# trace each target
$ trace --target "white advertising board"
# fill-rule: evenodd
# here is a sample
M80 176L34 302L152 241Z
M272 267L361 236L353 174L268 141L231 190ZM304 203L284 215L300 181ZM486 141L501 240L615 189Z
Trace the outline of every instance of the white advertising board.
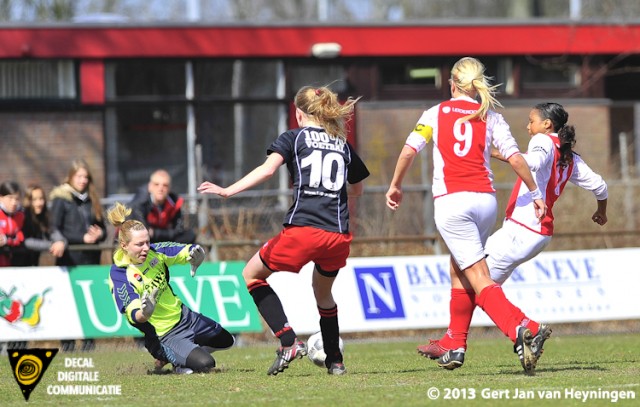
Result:
M82 330L75 300L71 287L66 269L58 267L41 267L37 268L5 268L0 275L0 337L3 341L69 339L82 337Z
M635 292L640 283L640 271L638 264L640 248L580 251L545 252L519 267L503 287L508 298L534 320L545 322L575 322L640 318L640 309ZM450 289L449 256L404 256L396 257L350 258L345 268L340 271L333 288L333 294L338 306L341 332L405 329L439 328L448 326ZM311 285L312 264L308 264L299 275L291 273L276 273L268 280L281 298L291 326L299 333L311 333L319 330L319 318ZM489 326L494 323L477 307L472 325Z

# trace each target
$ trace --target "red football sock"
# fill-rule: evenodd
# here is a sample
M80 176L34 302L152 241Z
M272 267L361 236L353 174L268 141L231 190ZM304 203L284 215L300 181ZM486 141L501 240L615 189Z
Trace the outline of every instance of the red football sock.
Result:
M450 323L447 332L440 341L440 345L447 349L454 349L463 348L466 350L468 332L476 304L475 303L476 296L474 290L467 290L459 288L451 288L450 311Z
M538 333L539 329L539 323L535 321L531 320L525 316L525 317L520 323L520 325L527 327L531 332L534 336Z
M477 298L477 305L481 307L487 314L501 331L515 343L516 337L516 328L525 317L524 313L507 299L500 285L494 284L485 287Z

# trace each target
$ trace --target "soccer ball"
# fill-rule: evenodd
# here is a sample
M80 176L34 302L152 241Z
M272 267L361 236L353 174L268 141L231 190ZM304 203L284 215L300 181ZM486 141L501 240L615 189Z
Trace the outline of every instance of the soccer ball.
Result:
M310 336L307 342L308 354L308 358L316 365L321 367L325 367L324 363L326 358L326 354L324 350L322 336L321 332L317 332ZM344 343L341 337L339 337L339 347L340 351L344 354Z

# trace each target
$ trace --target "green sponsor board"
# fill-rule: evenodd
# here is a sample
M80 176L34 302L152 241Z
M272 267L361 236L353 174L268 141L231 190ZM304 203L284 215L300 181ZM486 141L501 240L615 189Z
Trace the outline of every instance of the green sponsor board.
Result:
M239 332L262 332L261 320L254 303L247 290L241 274L245 262L220 262L218 263L203 263L199 268L195 278L190 277L189 265L172 266L170 270L170 283L177 296L190 308L215 320L232 333ZM80 266L69 269L70 282L76 302L84 336L93 338L123 336L140 336L139 331L129 325L126 319L116 308L108 283L110 266Z

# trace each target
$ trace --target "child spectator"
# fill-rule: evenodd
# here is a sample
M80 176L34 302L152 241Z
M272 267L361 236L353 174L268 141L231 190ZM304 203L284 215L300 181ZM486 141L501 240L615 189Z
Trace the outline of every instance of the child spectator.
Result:
M56 258L60 258L64 253L67 244L67 240L64 237L58 230L51 227L45 192L43 188L37 185L33 185L26 189L23 202L24 224L23 228L24 240L24 247L26 250L15 253L12 259L12 265L17 266L38 266L41 252L47 251Z
M18 183L11 181L5 181L0 186L0 267L8 267L12 265L11 261L13 253L13 249L22 245L24 241L24 236L22 231L24 220L24 214L18 210L20 201L21 192Z

